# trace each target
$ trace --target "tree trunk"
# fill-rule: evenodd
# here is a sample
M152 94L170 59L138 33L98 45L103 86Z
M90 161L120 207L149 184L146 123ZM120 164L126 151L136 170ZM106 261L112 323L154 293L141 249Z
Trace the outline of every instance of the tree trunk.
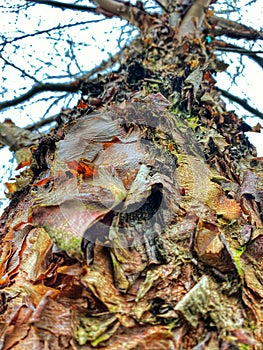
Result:
M177 37L167 23L154 27L150 35L131 46L125 54L125 61L117 72L83 83L82 90L83 98L75 109L62 112L57 119L60 124L50 135L41 139L38 147L34 147L31 163L18 180L11 203L2 216L2 250L0 259L1 279L1 349L122 349L261 349L263 340L262 313L263 282L262 267L262 164L243 133L244 123L232 112L227 112L216 88L212 73L220 71L222 66L213 53L213 48L203 34L185 36L186 22Z

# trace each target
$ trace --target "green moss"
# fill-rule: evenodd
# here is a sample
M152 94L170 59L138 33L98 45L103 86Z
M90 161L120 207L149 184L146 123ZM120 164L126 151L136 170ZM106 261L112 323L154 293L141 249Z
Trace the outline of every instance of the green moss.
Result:
M233 257L236 268L239 275L242 280L244 276L244 273L241 262L240 260L241 256L245 250L245 247L240 246L240 247L233 249L232 250Z
M70 257L77 258L78 260L82 260L83 258L83 253L81 249L81 244L82 238L74 236L71 232L67 232L66 230L62 230L49 227L45 227L45 228L49 235L51 239L59 248L67 253Z
M75 337L77 341L80 345L84 345L88 342L90 342L92 346L97 347L100 343L109 339L117 330L120 324L118 320L118 316L116 315L111 316L103 315L100 317L93 317L91 316L83 317L77 320L77 326L75 330Z
M251 350L252 348L252 346L248 344L238 344L238 349L241 350Z
M195 130L199 125L200 124L199 119L197 116L190 116L192 117L188 117L187 120L188 126L193 130Z

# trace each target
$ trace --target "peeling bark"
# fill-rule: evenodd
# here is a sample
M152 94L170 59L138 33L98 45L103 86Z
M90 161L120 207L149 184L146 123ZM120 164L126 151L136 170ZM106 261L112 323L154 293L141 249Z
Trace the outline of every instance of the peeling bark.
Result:
M160 34L162 27L152 32L139 51L131 47L119 71L82 84L83 100L72 110L63 111L59 117L60 125L48 136L41 139L38 148L33 149L31 165L27 165L32 175L25 187L10 191L13 200L1 218L1 245L0 268L1 275L0 336L2 349L26 349L30 346L39 349L183 349L224 349L243 348L260 350L263 338L262 313L262 245L263 229L262 216L263 196L262 159L256 157L255 151L242 131L242 121L233 113L225 110L211 73L220 69L212 48L201 35L193 40L191 35L183 37L180 46L174 39L170 31Z
M211 1L212 0L195 0L188 10L181 23L179 29L178 35L178 39L181 40L183 36L187 36L191 33L193 34L197 33L200 29L202 25L203 21L205 17L205 12Z

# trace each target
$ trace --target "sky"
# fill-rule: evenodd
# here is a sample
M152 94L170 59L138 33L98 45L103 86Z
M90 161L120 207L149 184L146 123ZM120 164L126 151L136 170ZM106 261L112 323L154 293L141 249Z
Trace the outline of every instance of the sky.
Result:
M79 66L85 67L87 71L109 57L109 52L116 52L118 48L118 38L120 34L120 27L124 26L125 22L118 19L112 19L94 23L88 23L83 32L78 28L74 29L75 33L69 40L74 40L74 35L83 37L83 44L79 44L78 48L74 48ZM4 53L6 58L14 57L13 62L18 66L25 67L28 73L41 81L44 70L48 69L49 74L55 76L61 75L60 67L61 53L53 57L49 55L51 48L42 38L31 39L20 42L19 48L15 48L8 44ZM14 13L6 13L0 12L1 31L17 35L16 26L23 28L27 32L34 32L35 28L44 29L56 26L59 20L61 24L74 20L85 21L87 20L87 13L72 13L72 11L63 11L42 5L42 10L40 17L33 7L23 16L17 18ZM218 74L216 78L218 85L225 90L231 85L231 93L238 96L244 94L250 104L263 111L262 87L263 75L262 68L243 55L244 71L240 72L236 70L235 64L231 64L228 70L232 75L236 75L234 85L229 75L222 73ZM0 115L0 122L9 117L17 125L22 127L40 119L46 107L46 101L39 100L39 96L33 99L34 103L27 103L23 109L18 107L3 111ZM8 88L5 94L5 99L11 99L29 80L21 79L21 73L8 66L3 73L8 77ZM8 181L13 168L13 155L3 148L0 152L0 166L2 166L2 182L0 186L0 199L6 204L4 193L5 189L4 182ZM261 25L263 14L262 5L259 0L253 9L253 17L249 8L249 14L243 5L248 1L241 0L242 23L255 27ZM62 58L68 66L72 75L77 75L79 70L78 66L70 57L70 45L60 48L60 51L69 55ZM247 133L251 141L257 148L259 156L263 156L263 147L262 134ZM48 67L39 68L38 72L34 74L34 65L38 64L39 56L44 61L53 60L53 64ZM236 109L238 115L244 118L249 114L237 105L228 105L230 110ZM48 115L55 115L69 101L64 100L61 104L50 110ZM246 117L246 122L253 126L259 122L263 125L259 118L252 118ZM233 54L222 58L228 59L230 64L236 61L240 56ZM74 106L80 96L76 94L70 102L70 107ZM53 39L59 44L59 37L53 33ZM25 57L32 57L27 67ZM91 20L99 20L98 16L90 16ZM16 0L8 0L5 2L17 4ZM233 17L240 15L232 13ZM60 76L59 81L64 80ZM115 30L111 31L110 26ZM51 41L51 46L55 43Z

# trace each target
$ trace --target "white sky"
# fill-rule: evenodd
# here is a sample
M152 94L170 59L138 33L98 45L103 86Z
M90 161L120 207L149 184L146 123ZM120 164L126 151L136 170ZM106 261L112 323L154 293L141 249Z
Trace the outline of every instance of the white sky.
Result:
M112 19L96 23L87 25L85 31L80 32L78 28L75 29L75 35L83 35L83 42L90 42L90 46L81 46L78 55L78 62L87 71L108 58L108 52L117 52L116 32L118 37L121 33L115 29L126 23L117 19ZM248 102L259 110L263 111L262 85L263 77L262 69L245 56L242 60L245 64L244 72L245 78L238 74L234 86L226 74L219 73L216 78L219 86L226 90L231 86L231 93L240 97L244 93L244 98L251 97L252 101L248 100ZM40 119L46 106L46 102L42 101L27 107L23 110L18 105L18 107L3 111L0 115L0 122L7 118L12 119L15 124L22 127L35 121ZM41 38L34 39L30 38L30 47L28 41L19 42L21 55L15 55L12 45L7 46L4 54L6 58L15 57L14 61L17 66L25 67L25 58L22 52L28 52L30 49L34 58L34 50L37 50L37 56L47 61L50 59L49 52L53 50L47 46L46 40L44 46ZM16 36L14 23L24 26L25 32L34 32L39 26L39 16L35 14L35 9L31 8L26 14L30 21L22 17L18 19L18 22L15 14L8 14L0 12L1 32L7 32L13 31ZM75 16L72 11L63 11L42 5L37 5L39 10L42 6L43 11L41 15L41 29L54 27L58 24L58 20L63 15L63 23L67 23L67 19L76 16L78 21L87 21L87 13L75 13ZM5 98L12 99L13 96L22 93L18 89L24 85L25 81L20 78L20 73L15 74L13 69L9 68L4 72L8 77L7 81L9 93L5 94ZM254 27L261 25L263 14L263 9L259 2L253 8L253 16L251 16L251 8L240 7L243 14L242 22L247 25L251 25ZM12 156L6 149L0 151L0 166L6 166L3 170L5 174L3 178L3 182L7 182L10 172L6 169L10 168ZM248 133L251 140L257 148L259 156L263 156L263 145L262 134ZM231 110L235 109L238 115L243 117L249 114L243 110L237 105L233 106L228 105ZM260 122L263 126L263 122L254 117L245 119L249 124L254 125ZM59 75L62 73L53 67L49 67L49 74L54 75ZM5 198L4 193L5 188L3 184L0 187L0 200ZM70 69L73 74L78 73L78 67L72 63ZM59 105L56 110L51 110L50 116L58 113L63 105ZM237 73L234 63L229 69L233 74ZM43 77L42 71L34 76L41 81ZM76 94L75 100L70 103L72 108L76 102L80 95ZM115 27L114 31L110 33L109 23ZM228 56L232 60L236 60L237 55ZM11 0L10 3L18 4L18 1ZM30 74L30 61L29 65L26 69ZM240 0L242 4L248 2L244 0ZM92 18L98 20L98 16ZM55 62L59 68L59 62ZM60 38L55 38L58 42ZM38 95L35 100L39 99ZM52 41L49 45L53 45Z

